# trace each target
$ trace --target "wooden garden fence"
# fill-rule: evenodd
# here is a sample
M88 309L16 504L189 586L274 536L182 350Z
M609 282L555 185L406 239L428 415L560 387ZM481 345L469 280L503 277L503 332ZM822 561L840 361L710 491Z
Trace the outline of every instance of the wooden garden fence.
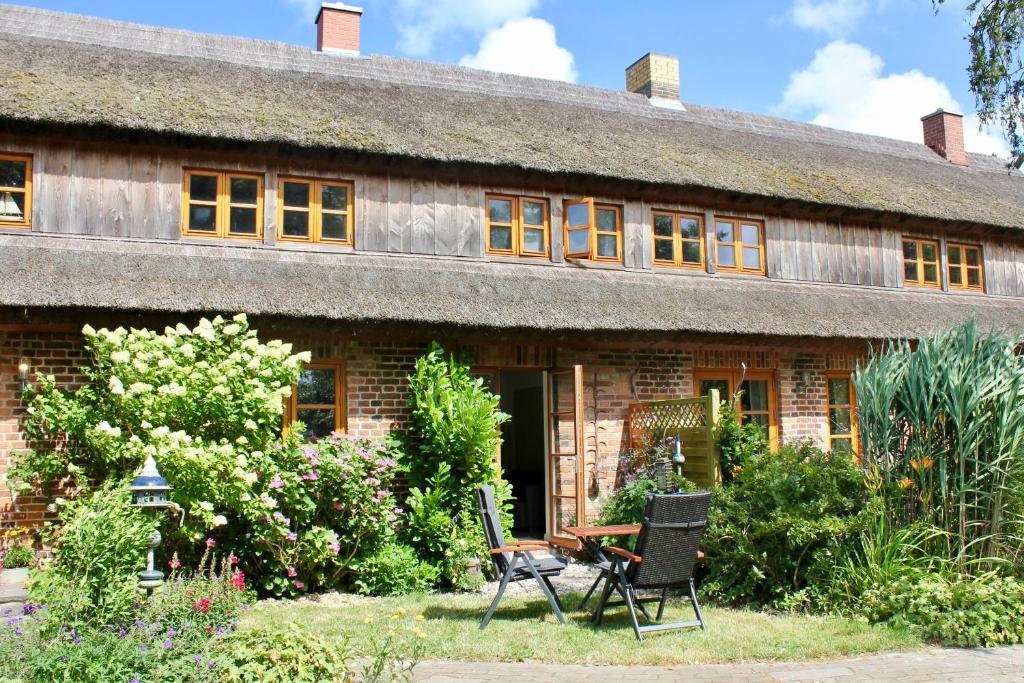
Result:
M637 449L661 440L679 438L685 461L682 474L700 486L710 487L721 483L720 455L715 434L720 415L720 399L718 390L711 390L709 395L691 398L631 403L629 407L629 440L632 448Z

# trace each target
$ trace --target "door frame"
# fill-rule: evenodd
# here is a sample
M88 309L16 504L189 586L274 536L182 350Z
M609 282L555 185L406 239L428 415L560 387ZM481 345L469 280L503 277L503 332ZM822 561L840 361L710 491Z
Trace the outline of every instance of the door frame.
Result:
M583 408L583 365L577 364L566 367L552 367L543 371L543 381L545 424L545 500L547 525L546 538L552 545L573 549L578 546L577 538L560 536L556 532L556 508L553 504L554 495L552 491L554 471L553 466L555 457L576 457L575 483L576 525L586 525L586 498L585 494L586 450L583 431L585 413ZM554 453L552 412L550 403L552 391L551 376L555 373L572 373L573 381L573 427L575 446L573 453Z

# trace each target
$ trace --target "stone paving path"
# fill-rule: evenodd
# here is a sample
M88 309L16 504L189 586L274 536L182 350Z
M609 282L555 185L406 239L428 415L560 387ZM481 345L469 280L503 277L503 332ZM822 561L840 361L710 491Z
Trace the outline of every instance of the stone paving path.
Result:
M641 666L594 666L527 663L489 663L438 661L422 662L415 670L416 680L425 683L485 683L494 681L610 683L657 683L670 681L760 683L794 682L849 683L857 681L923 683L978 683L1024 681L1024 646L985 649L959 649L935 648L825 661L707 665Z

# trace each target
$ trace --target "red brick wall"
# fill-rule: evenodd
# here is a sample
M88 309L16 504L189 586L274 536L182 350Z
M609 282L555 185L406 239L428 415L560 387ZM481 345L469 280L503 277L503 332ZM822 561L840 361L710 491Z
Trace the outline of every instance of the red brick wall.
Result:
M325 7L321 11L317 25L317 51L340 50L357 53L360 51L360 33L361 13Z
M922 119L925 146L929 147L952 163L960 165L968 165L968 160L965 149L963 126L963 120L962 115L940 111Z

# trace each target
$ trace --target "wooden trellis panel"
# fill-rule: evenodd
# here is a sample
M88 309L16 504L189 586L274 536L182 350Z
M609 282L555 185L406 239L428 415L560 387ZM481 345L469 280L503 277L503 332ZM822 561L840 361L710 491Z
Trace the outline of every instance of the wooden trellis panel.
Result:
M629 407L629 435L631 447L637 449L666 438L679 437L685 461L683 475L701 486L712 486L721 483L720 456L714 433L719 420L720 399L718 390L713 390L706 396L691 398L632 403Z

